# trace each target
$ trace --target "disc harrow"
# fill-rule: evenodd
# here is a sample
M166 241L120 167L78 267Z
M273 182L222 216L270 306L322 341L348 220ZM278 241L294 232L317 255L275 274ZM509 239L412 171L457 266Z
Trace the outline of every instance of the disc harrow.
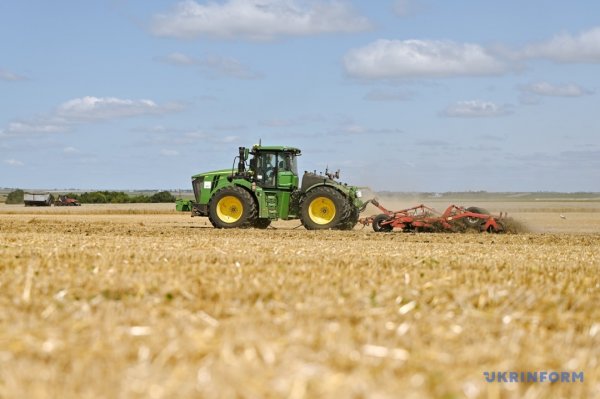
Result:
M417 206L396 211L391 211L380 204L376 199L367 201L376 207L383 213L359 219L359 223L365 226L371 225L375 232L391 232L394 228L406 232L445 232L460 232L468 230L477 230L482 232L495 233L504 232L504 227L502 221L508 215L502 212L497 216L492 215L484 209L473 207L466 208L461 206L453 205L448 206L445 211L441 213L432 208L422 204Z

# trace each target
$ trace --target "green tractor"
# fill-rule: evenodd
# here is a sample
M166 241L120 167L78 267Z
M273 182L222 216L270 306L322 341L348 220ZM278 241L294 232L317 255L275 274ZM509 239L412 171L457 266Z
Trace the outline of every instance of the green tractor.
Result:
M300 219L304 227L310 230L330 229L349 230L356 225L360 212L366 204L361 200L362 194L359 188L335 181L339 176L339 172L320 174L313 172L305 172L300 183L297 168L297 158L302 152L296 148L281 146L263 146L259 144L249 148L239 147L239 155L235 157L234 168L203 173L192 176L192 183L195 199L191 204L192 216L207 216L215 228L267 228L272 221L280 219L286 220Z

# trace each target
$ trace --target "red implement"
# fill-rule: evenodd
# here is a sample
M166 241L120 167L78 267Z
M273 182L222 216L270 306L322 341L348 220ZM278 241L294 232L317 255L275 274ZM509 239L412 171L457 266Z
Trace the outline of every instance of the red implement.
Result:
M382 214L359 219L359 222L366 226L371 224L375 232L389 232L396 228L405 231L443 231L456 232L471 229L476 229L483 232L500 232L504 230L501 219L507 216L502 213L498 216L493 216L483 209L472 207L466 208L452 204L442 213L424 205L417 206L397 211L391 211L382 206L376 199L368 201L381 210Z

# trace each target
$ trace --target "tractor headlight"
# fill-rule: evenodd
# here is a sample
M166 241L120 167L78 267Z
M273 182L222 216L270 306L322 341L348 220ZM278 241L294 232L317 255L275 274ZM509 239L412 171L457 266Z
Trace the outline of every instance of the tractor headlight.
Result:
M357 190L356 193L356 197L358 198L362 198L362 192L359 190Z

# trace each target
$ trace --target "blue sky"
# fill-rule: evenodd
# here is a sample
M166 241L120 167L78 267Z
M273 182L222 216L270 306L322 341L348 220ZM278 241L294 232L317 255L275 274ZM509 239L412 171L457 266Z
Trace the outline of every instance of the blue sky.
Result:
M342 169L342 180L379 190L410 191L600 191L600 126L598 92L600 88L600 3L588 1L550 2L540 0L491 2L406 0L358 1L303 0L137 1L115 0L100 2L26 0L0 3L0 187L110 189L189 188L191 174L230 166L239 146L250 146L262 139L263 144L301 147L300 170Z

